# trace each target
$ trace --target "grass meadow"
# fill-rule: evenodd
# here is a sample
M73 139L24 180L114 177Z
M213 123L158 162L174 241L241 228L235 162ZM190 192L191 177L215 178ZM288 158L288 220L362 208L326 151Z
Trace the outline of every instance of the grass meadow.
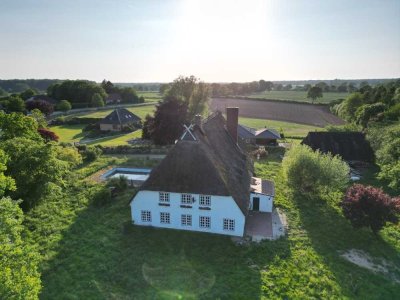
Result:
M68 199L58 199L59 203L39 207L28 215L30 228L36 228L36 234L32 236L40 246L43 259L41 265L43 287L40 299L396 299L400 286L393 278L400 276L399 270L392 270L390 274L375 273L352 264L341 258L339 253L352 249L363 250L375 258L383 258L395 265L400 263L400 227L388 226L377 236L366 230L354 230L344 218L337 205L340 198L338 194L326 195L317 200L311 200L290 192L283 182L280 169L282 150L272 150L267 158L256 162L255 169L257 176L275 181L276 187L275 205L287 213L289 224L288 236L275 241L264 241L259 244L237 245L225 236L173 230L139 227L131 224L129 202L135 193L134 188L122 193L110 203L98 208L90 201L79 200L79 193ZM127 157L104 156L94 162L75 171L81 184L91 185L86 178L95 172L109 165L149 166L150 160L131 160Z
M290 101L305 102L312 103L311 99L307 99L307 92L303 91L266 91L264 92L256 93L244 96L247 97L257 99L279 100L286 101ZM334 100L343 99L347 97L348 93L327 92L323 93L323 97L315 101L315 103L322 104L327 104Z

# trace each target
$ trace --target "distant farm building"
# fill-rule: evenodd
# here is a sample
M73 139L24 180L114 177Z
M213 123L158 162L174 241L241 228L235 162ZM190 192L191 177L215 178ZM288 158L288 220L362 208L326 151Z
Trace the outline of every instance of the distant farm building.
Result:
M369 143L366 139L364 134L360 132L309 132L307 136L303 139L302 144L307 145L314 150L319 150L324 153L329 153L340 156L347 161L351 161L374 162L374 153Z
M273 145L277 144L277 140L282 138L281 137L281 136L276 130L272 129L267 129L267 128L259 130L252 128L239 124L238 125L238 136L244 141L248 143L251 143L261 145Z
M127 127L139 125L141 121L141 119L137 116L128 110L124 108L120 108L116 109L99 122L101 131L120 131Z
M105 99L105 103L108 104L117 104L121 102L122 100L122 98L120 94L118 93L110 93L110 95L109 93Z
M46 95L35 95L26 100L26 102L33 101L43 101L53 105L56 105L58 101L53 98Z

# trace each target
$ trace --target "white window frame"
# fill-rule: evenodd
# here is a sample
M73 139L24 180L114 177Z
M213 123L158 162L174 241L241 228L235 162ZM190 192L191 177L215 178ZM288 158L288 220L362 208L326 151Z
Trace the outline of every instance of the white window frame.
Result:
M141 213L141 220L143 223L147 223L152 221L151 211L147 210L142 210Z
M211 227L211 217L209 216L199 216L199 227L205 229L210 229Z
M181 226L186 227L191 227L192 225L192 215L188 214L182 214L181 217Z
M211 196L209 195L200 195L199 201L199 205L202 206L210 207L211 205Z
M167 192L159 192L159 202L162 203L170 203L170 194Z
M235 231L235 220L233 219L224 218L223 221L223 230L226 231Z
M163 224L170 224L170 213L168 212L160 212L160 223Z
M181 204L185 204L183 205L190 204L190 206L193 202L192 199L192 195L190 194L181 194Z

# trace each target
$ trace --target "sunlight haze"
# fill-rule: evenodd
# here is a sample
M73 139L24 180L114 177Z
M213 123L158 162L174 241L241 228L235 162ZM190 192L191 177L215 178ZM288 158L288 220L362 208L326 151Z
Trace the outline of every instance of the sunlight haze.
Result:
M206 81L248 81L261 79L276 80L354 78L391 78L400 76L400 1L224 1L112 1L102 0L98 1L2 0L0 6L0 78L47 78L74 79L81 78L99 81L106 78L115 82L159 82L171 81L179 75L195 75Z

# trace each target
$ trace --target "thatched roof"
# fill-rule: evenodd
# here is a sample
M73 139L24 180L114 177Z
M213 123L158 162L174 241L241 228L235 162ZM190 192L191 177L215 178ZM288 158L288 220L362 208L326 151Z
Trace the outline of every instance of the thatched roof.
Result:
M99 122L101 123L99 124L124 124L136 122L139 122L141 119L137 116L128 110L124 108L119 108L117 109L116 109Z
M181 193L186 193L227 196L232 196L242 212L246 215L249 206L250 182L252 170L252 164L249 159L234 142L225 127L225 120L221 113L216 113L203 122L202 127L194 126L192 132L197 140L182 140L178 141L161 163L157 167L153 169L147 181L141 186L141 190L161 191Z
M319 150L325 153L329 152L334 155L340 155L344 160L351 161L355 161L374 162L374 153L369 143L365 138L364 134L360 132L309 132L306 138L302 142L302 144L308 145L314 150Z

